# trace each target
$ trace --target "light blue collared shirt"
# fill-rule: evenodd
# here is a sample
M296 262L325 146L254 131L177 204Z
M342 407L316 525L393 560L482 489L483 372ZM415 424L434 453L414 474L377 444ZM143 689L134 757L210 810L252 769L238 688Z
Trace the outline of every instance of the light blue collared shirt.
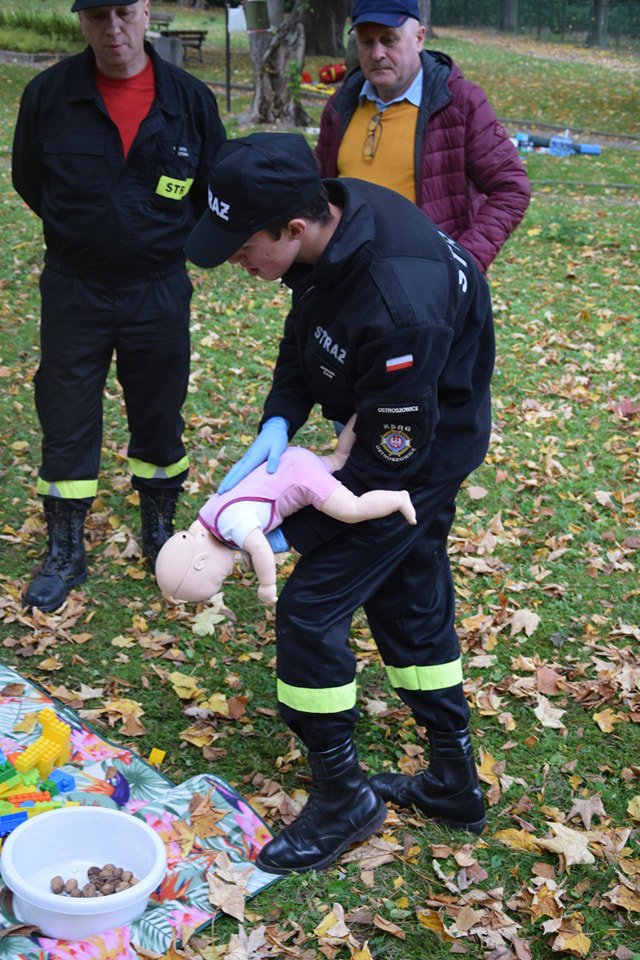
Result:
M423 83L423 72L422 65L409 88L401 95L387 102L382 101L378 96L373 86L369 80L365 80L359 94L359 99L360 105L366 99L375 102L379 111L383 111L393 104L406 100L419 109L421 103Z

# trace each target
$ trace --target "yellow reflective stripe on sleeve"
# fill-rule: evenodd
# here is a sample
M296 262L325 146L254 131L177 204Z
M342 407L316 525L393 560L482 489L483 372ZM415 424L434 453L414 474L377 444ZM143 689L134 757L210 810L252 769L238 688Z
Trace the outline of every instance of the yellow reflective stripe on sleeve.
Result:
M181 460L173 464L162 467L141 461L134 458L129 458L129 466L133 475L142 479L164 479L174 477L188 469L189 465L189 459L185 455Z
M277 697L279 702L300 712L326 714L352 709L356 702L356 684L355 680L343 686L327 688L307 688L290 685L278 679L277 684Z
M169 199L180 200L186 197L194 181L193 178L182 180L169 177L165 175L160 175L155 192L159 195Z
M63 499L79 499L95 497L97 493L98 483L98 479L88 480L48 482L38 476L36 487L37 495L57 497Z
M454 686L462 682L463 678L461 658L448 663L429 666L420 666L414 665L406 667L395 667L389 666L385 667L391 685L396 689L429 691L443 689Z

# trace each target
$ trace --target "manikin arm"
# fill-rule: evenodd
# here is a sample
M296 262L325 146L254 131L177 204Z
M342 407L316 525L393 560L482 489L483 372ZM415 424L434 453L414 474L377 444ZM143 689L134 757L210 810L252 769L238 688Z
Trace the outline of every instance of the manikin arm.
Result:
M359 496L355 496L345 485L341 485L332 492L323 505L322 512L332 517L347 523L354 523L366 520L380 518L389 515L397 510L401 512L408 522L412 525L416 525L416 514L409 493L405 491L391 491L379 489L366 492Z
M258 526L248 534L244 541L243 547L249 554L259 582L258 595L264 604L269 604L275 603L277 599L276 580L276 567L274 554L262 530Z
M334 473L342 468L345 464L355 441L354 425L356 420L356 414L354 414L339 434L336 447L332 453L321 458L327 465L330 471Z
M416 516L408 491L371 490L357 497L346 487L342 485L332 492L323 505L322 512L336 519L349 523L356 523L364 520L380 518L399 510L411 525L416 524ZM339 435L335 450L330 454L322 458L332 473L342 468L346 462L355 441L354 425L357 417L354 413Z

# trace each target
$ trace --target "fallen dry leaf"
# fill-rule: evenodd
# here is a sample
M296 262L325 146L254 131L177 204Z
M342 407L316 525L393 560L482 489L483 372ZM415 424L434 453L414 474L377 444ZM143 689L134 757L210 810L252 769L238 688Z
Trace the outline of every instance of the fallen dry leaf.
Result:
M514 636L522 632L528 637L532 635L540 624L540 616L528 609L522 609L514 612L510 621L511 631L511 635Z
M539 695L537 705L533 711L543 727L555 729L565 729L565 726L560 719L567 711L555 708L546 697Z
M327 913L319 925L313 930L314 934L318 939L341 940L349 936L350 932L344 918L344 910L340 904L334 903L331 911Z
M576 864L585 863L589 864L595 862L595 856L588 850L589 834L571 829L562 824L547 821L547 825L555 836L551 838L537 839L538 847L558 853L562 857L566 868Z
M244 911L247 894L247 885L254 867L234 867L227 854L223 851L217 855L213 868L207 871L206 877L209 889L209 901L225 913L233 917L241 923L244 919Z
M383 864L393 862L396 854L402 851L402 846L390 838L374 836L365 843L361 844L343 855L341 862L358 862L362 869L372 870Z
M456 939L446 929L439 913L432 909L427 910L418 908L415 912L420 925L433 932L444 942L452 942Z
M396 924L389 921L377 914L373 917L373 924L384 932L392 935L402 940L406 940L406 934L404 930Z
M509 828L499 831L493 834L494 838L499 840L508 846L519 850L534 852L539 850L538 840L532 834L526 831L513 828Z
M574 800L572 807L568 815L567 819L571 820L575 817L580 817L584 826L585 830L589 830L591 825L591 821L594 815L602 819L606 817L606 813L600 795L588 798L579 798Z

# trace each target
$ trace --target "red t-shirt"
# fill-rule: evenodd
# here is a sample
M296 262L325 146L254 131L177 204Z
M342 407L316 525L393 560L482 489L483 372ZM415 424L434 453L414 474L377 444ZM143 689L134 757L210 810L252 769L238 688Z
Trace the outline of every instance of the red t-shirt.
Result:
M136 75L126 78L112 78L97 70L97 87L104 100L109 115L119 130L125 158L133 142L143 119L147 116L155 95L155 77L151 59L148 59L145 67Z

